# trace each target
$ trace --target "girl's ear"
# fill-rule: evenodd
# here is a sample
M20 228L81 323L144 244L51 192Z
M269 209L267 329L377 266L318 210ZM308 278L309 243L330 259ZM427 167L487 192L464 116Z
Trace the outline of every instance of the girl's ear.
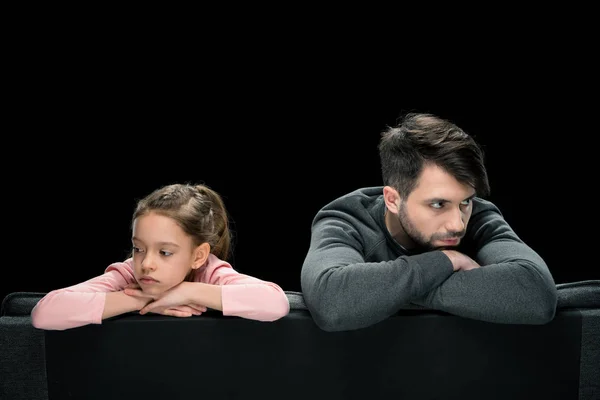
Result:
M197 246L195 250L194 251L194 259L192 265L192 269L197 269L204 265L210 253L210 246L208 243L204 243L198 246Z

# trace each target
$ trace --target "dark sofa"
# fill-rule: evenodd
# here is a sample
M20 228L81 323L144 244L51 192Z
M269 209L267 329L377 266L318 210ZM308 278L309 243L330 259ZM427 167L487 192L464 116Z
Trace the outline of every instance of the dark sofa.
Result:
M287 292L292 307L289 315L275 322L258 322L209 312L197 317L180 319L161 316L129 314L113 318L100 325L91 325L64 331L41 331L31 326L30 311L44 293L13 292L3 299L0 321L0 400L71 399L287 399L420 399L527 399L600 400L600 280L557 284L559 299L557 312L553 321L545 325L509 325L481 322L421 308L407 309L371 327L347 332L324 332L316 326L305 306L301 293Z

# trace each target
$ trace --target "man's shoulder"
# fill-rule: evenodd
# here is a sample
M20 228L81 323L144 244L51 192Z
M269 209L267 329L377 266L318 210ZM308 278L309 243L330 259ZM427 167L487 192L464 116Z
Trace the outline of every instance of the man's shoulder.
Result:
M383 206L383 186L380 187L365 187L357 189L339 196L322 207L317 213L313 222L326 218L330 218L343 219L349 221L360 221L361 224L374 224Z
M338 197L329 203L323 208L325 209L333 207L338 208L338 207L351 206L360 204L367 205L375 201L382 196L383 192L383 186L374 187L366 187L360 188L344 194Z
M383 187L363 187L339 196L335 199L320 209L313 220L313 227L317 227L317 231L325 230L329 226L334 226L337 228L327 234L334 232L345 237L353 236L355 241L361 236L366 242L379 241L382 239L374 233L383 231L384 224L383 219L383 210L385 206L383 199ZM348 233L355 231L356 235Z
M499 207L495 205L492 201L478 197L474 197L473 200L473 215L482 212L493 212L502 215Z

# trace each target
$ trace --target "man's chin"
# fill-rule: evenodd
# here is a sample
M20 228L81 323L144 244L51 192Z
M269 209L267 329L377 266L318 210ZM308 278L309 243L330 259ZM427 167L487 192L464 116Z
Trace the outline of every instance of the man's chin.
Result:
M437 246L436 245L435 250L440 250L438 251L445 250L452 250L456 249L456 246L447 246L443 245L445 246Z
M459 246L461 242L461 238L457 239L445 240L434 240L429 243L432 244L437 248L442 249L451 249L455 248Z
M436 250L454 250L458 247L459 243L452 245L447 245L431 246Z

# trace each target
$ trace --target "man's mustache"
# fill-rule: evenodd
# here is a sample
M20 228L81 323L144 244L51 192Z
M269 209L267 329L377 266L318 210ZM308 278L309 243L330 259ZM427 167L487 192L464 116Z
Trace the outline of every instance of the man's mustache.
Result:
M442 237L441 235L439 236L436 235L434 240L448 240L457 238L459 239L463 237L465 235L466 231L462 231L460 232L455 232L448 234L444 234Z

